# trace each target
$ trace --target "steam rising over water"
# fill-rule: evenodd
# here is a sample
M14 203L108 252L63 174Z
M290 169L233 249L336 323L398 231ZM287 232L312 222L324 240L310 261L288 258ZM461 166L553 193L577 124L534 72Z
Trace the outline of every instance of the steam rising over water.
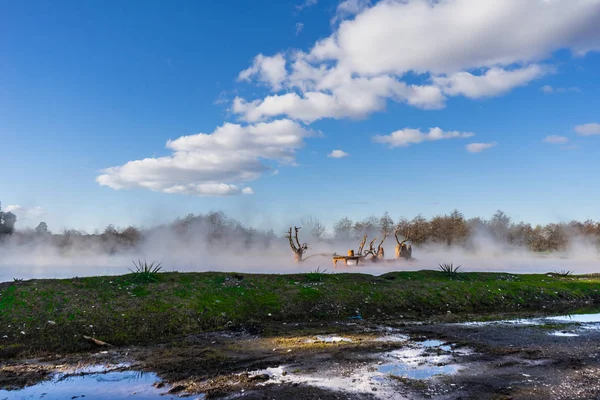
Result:
M364 262L360 265L344 267L341 262L334 269L331 256L315 256L302 263L294 264L291 250L287 246L286 239L278 239L268 248L253 247L243 252L230 247L219 250L205 246L201 242L195 243L171 241L147 242L137 248L125 250L109 255L93 248L75 249L65 253L53 246L41 243L15 246L3 244L0 256L0 281L8 281L14 278L24 279L41 278L61 278L127 274L133 267L132 260L162 261L163 271L195 272L214 271L256 273L300 273L311 272L318 268L337 273L350 272L367 273L377 275L392 271L431 269L437 269L440 263L451 263L462 266L463 271L487 271L517 273L543 273L564 270L569 270L576 274L600 272L600 257L594 247L575 246L568 252L543 255L521 249L482 243L474 250L468 251L460 247L427 246L413 249L414 261L394 260L394 249L392 241L385 247L387 259L383 264ZM355 248L357 243L320 243L310 250L308 255L319 253L334 253L343 254L350 248Z

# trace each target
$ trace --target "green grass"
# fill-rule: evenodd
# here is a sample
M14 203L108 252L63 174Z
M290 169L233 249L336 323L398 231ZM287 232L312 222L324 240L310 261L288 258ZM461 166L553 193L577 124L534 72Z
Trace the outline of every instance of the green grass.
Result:
M347 320L358 313L364 320L384 320L398 317L421 319L437 315L485 315L506 312L561 311L600 304L600 275L579 276L575 275L561 276L551 274L521 275L494 273L460 272L460 280L440 271L393 272L380 276L347 273L333 274L318 270L307 274L275 275L215 273L160 273L160 279L155 281L141 281L136 273L119 276L0 283L0 336L7 335L0 342L0 358L3 349L19 346L25 351L74 351L88 349L89 344L81 339L82 335L92 336L115 345L146 344L164 341L192 333L229 327L275 322Z

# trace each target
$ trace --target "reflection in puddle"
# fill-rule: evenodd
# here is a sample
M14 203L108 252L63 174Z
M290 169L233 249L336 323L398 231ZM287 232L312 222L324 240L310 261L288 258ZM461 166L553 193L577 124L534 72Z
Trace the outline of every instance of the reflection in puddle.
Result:
M575 322L580 323L600 323L600 313L593 314L580 314L566 315L549 317L545 319L561 322L571 323Z
M426 340L426 341L414 343L414 347L405 348L386 353L384 356L385 363L378 367L378 371L390 375L412 379L428 379L437 375L446 374L453 374L459 371L463 367L451 363L454 354L458 353L462 355L470 354L464 349L460 352L453 352L451 347L438 340Z
M564 337L576 337L580 335L573 333L566 332L556 331L554 332L549 333L549 335L553 336Z
M320 341L328 343L350 342L352 342L352 340L351 339L337 336L327 336L317 335L316 338Z
M425 380L433 378L439 375L448 375L457 373L465 367L455 363L455 357L472 354L472 349L458 348L454 349L452 345L438 340L427 340L419 342L410 342L408 336L400 334L380 337L374 340L393 342L408 341L406 345L399 349L382 353L375 355L376 361L365 362L343 368L336 364L325 364L317 371L304 371L301 365L288 365L251 372L251 375L268 375L271 379L259 385L265 385L285 383L290 384L301 384L329 390L351 393L368 393L376 398L387 399L405 399L394 388L398 383L391 377L400 377L418 380Z
M384 365L379 368L379 371L394 376L420 380L427 379L439 375L445 375L457 373L462 368L458 365L451 364L439 366L426 366L410 367L405 364L399 364L397 365L391 364L389 365Z
M133 398L139 400L149 400L160 399L164 400L178 398L160 395L167 390L160 390L153 387L154 383L160 380L155 374L136 371L125 371L119 372L94 373L83 375L59 375L54 380L44 382L19 390L12 391L0 390L0 400L19 400L24 399L31 400L35 399L48 400L80 399L85 400L103 400L107 399L116 400Z
M401 334L398 334L394 335L388 335L379 337L373 340L376 342L405 342L409 340L410 339L408 335Z
M502 324L519 325L540 325L549 322L569 324L574 323L581 324L581 328L586 329L600 330L600 313L595 313L593 314L580 314L564 315L548 317L531 318L508 320L487 321L477 322L479 321L458 323L454 325L471 326L482 326Z

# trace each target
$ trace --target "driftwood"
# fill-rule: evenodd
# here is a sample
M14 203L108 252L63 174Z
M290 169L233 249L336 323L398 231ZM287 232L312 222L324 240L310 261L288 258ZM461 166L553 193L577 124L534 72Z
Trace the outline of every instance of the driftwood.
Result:
M96 339L95 338L83 335L83 338L99 346L103 346L114 347L114 346L106 342Z
M349 250L348 255L346 256L335 253L333 255L333 263L335 268L338 261L343 261L346 266L348 265L348 261L354 261L358 265L361 260L368 258L369 261L374 262L383 261L385 256L383 247L383 243L389 235L386 231L383 235L383 237L375 250L374 244L378 239L377 237L370 241L368 250L364 252L364 248L367 241L368 235L365 235L362 239L359 245L358 252L355 254L353 250Z

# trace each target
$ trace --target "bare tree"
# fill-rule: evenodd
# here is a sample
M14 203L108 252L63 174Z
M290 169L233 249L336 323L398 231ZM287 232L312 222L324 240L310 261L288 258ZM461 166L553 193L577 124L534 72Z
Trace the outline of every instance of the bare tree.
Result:
M392 233L394 229L394 222L392 218L390 216L388 212L385 212L381 218L380 219L380 226L381 230L384 234L388 234L386 236Z
M310 217L302 218L301 220L302 226L309 234L312 238L317 240L321 240L326 231L326 226L320 221L311 215Z
M298 233L301 228L299 227L294 227L294 234L292 234L292 227L290 227L286 236L289 241L290 246L294 253L294 261L299 262L303 261L303 257L304 253L308 250L308 244L306 243L300 244L298 237Z
M334 235L336 239L350 239L352 236L352 234L354 223L353 221L346 217L344 217L334 224L333 228L334 230Z

